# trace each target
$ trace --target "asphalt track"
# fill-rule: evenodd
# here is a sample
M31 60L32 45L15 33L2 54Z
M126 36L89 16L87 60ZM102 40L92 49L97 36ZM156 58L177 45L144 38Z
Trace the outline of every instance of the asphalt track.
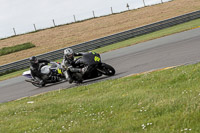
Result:
M102 54L102 61L111 65L116 69L116 75L110 78L104 77L95 80L85 81L84 85L85 84L96 82L112 78L117 78L129 75L152 70L173 66L189 64L200 62L200 28L164 37L146 42L142 43L132 46L123 48ZM0 103L2 103L18 99L24 97L31 96L45 92L59 89L70 88L77 86L74 84L70 84L66 82L58 84L52 85L47 86L43 88L37 88L30 84L24 81L25 77L18 77L3 81L0 81Z

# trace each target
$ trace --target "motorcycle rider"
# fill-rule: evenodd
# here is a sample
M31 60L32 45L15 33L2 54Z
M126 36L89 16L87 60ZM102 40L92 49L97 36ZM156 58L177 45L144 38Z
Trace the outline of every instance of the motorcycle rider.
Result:
M62 66L64 69L66 65L68 68L67 67L68 79L69 83L71 83L75 80L72 77L72 73L77 73L78 78L78 82L80 83L82 82L82 78L83 74L87 71L88 66L84 66L83 68L78 68L76 67L81 65L80 64L84 63L79 60L75 60L74 57L75 56L82 56L87 53L82 52L78 53L76 53L70 48L68 48L64 50L64 54L63 59Z
M42 79L42 75L40 69L41 71L42 66L47 65L48 65L49 62L50 64L50 60L38 59L36 58L38 57L33 56L29 58L30 63L31 65L30 66L31 74L34 79L36 76L39 81L40 86L41 85L44 84L44 79Z

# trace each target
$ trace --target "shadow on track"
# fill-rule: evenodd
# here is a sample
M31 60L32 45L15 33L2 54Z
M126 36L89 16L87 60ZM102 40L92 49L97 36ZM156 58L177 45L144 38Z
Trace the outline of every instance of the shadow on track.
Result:
M122 73L118 73L113 76L103 76L96 78L82 81L84 82L80 84L74 83L70 84L66 81L63 81L55 83L48 84L45 86L40 88L36 88L36 90L41 89L46 89L53 86L64 83L66 83L66 88L61 88L63 89L67 89L80 86L85 85L89 85L90 84L99 82L110 79L113 79L119 75L123 74L124 73L126 72L120 72Z

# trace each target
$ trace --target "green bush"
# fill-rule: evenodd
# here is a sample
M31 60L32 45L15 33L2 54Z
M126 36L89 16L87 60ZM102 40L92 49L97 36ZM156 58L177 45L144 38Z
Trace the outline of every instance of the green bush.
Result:
M19 51L27 49L34 47L35 47L35 45L29 42L28 43L20 44L15 46L9 47L5 47L1 49L0 50L0 56L5 55Z

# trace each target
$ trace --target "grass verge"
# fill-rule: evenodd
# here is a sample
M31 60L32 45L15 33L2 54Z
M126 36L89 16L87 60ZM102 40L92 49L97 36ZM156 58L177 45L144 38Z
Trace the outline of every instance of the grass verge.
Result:
M23 50L29 49L30 48L35 47L35 45L29 42L27 43L21 44L10 47L5 47L1 49L0 50L0 56L6 55L12 53L17 52Z
M47 132L83 132L87 133L110 132L116 133L123 132L153 132L157 133L186 132L200 132L200 123L199 119L200 115L200 82L200 62L199 64L183 66L171 69L138 75L112 80L105 81L89 85L68 89L54 91L36 96L26 98L16 101L0 104L0 132L10 132L14 133L23 132L36 132L40 133Z
M200 19L198 19L185 23L181 24L168 28L158 31L148 34L137 37L124 41L107 46L94 50L95 52L100 53L106 52L117 49L124 47L125 47L136 44L147 41L158 38L173 34L180 32L187 31L185 30L190 30L194 28L196 28L200 26ZM9 76L3 77L6 75L0 76L0 81L3 80L18 76L21 75L18 73L12 73L14 74L9 74Z
M28 71L30 69L28 68L26 69L21 70L13 72L12 72L8 74L2 75L0 77L0 81L8 79L19 76L21 76L24 71Z

